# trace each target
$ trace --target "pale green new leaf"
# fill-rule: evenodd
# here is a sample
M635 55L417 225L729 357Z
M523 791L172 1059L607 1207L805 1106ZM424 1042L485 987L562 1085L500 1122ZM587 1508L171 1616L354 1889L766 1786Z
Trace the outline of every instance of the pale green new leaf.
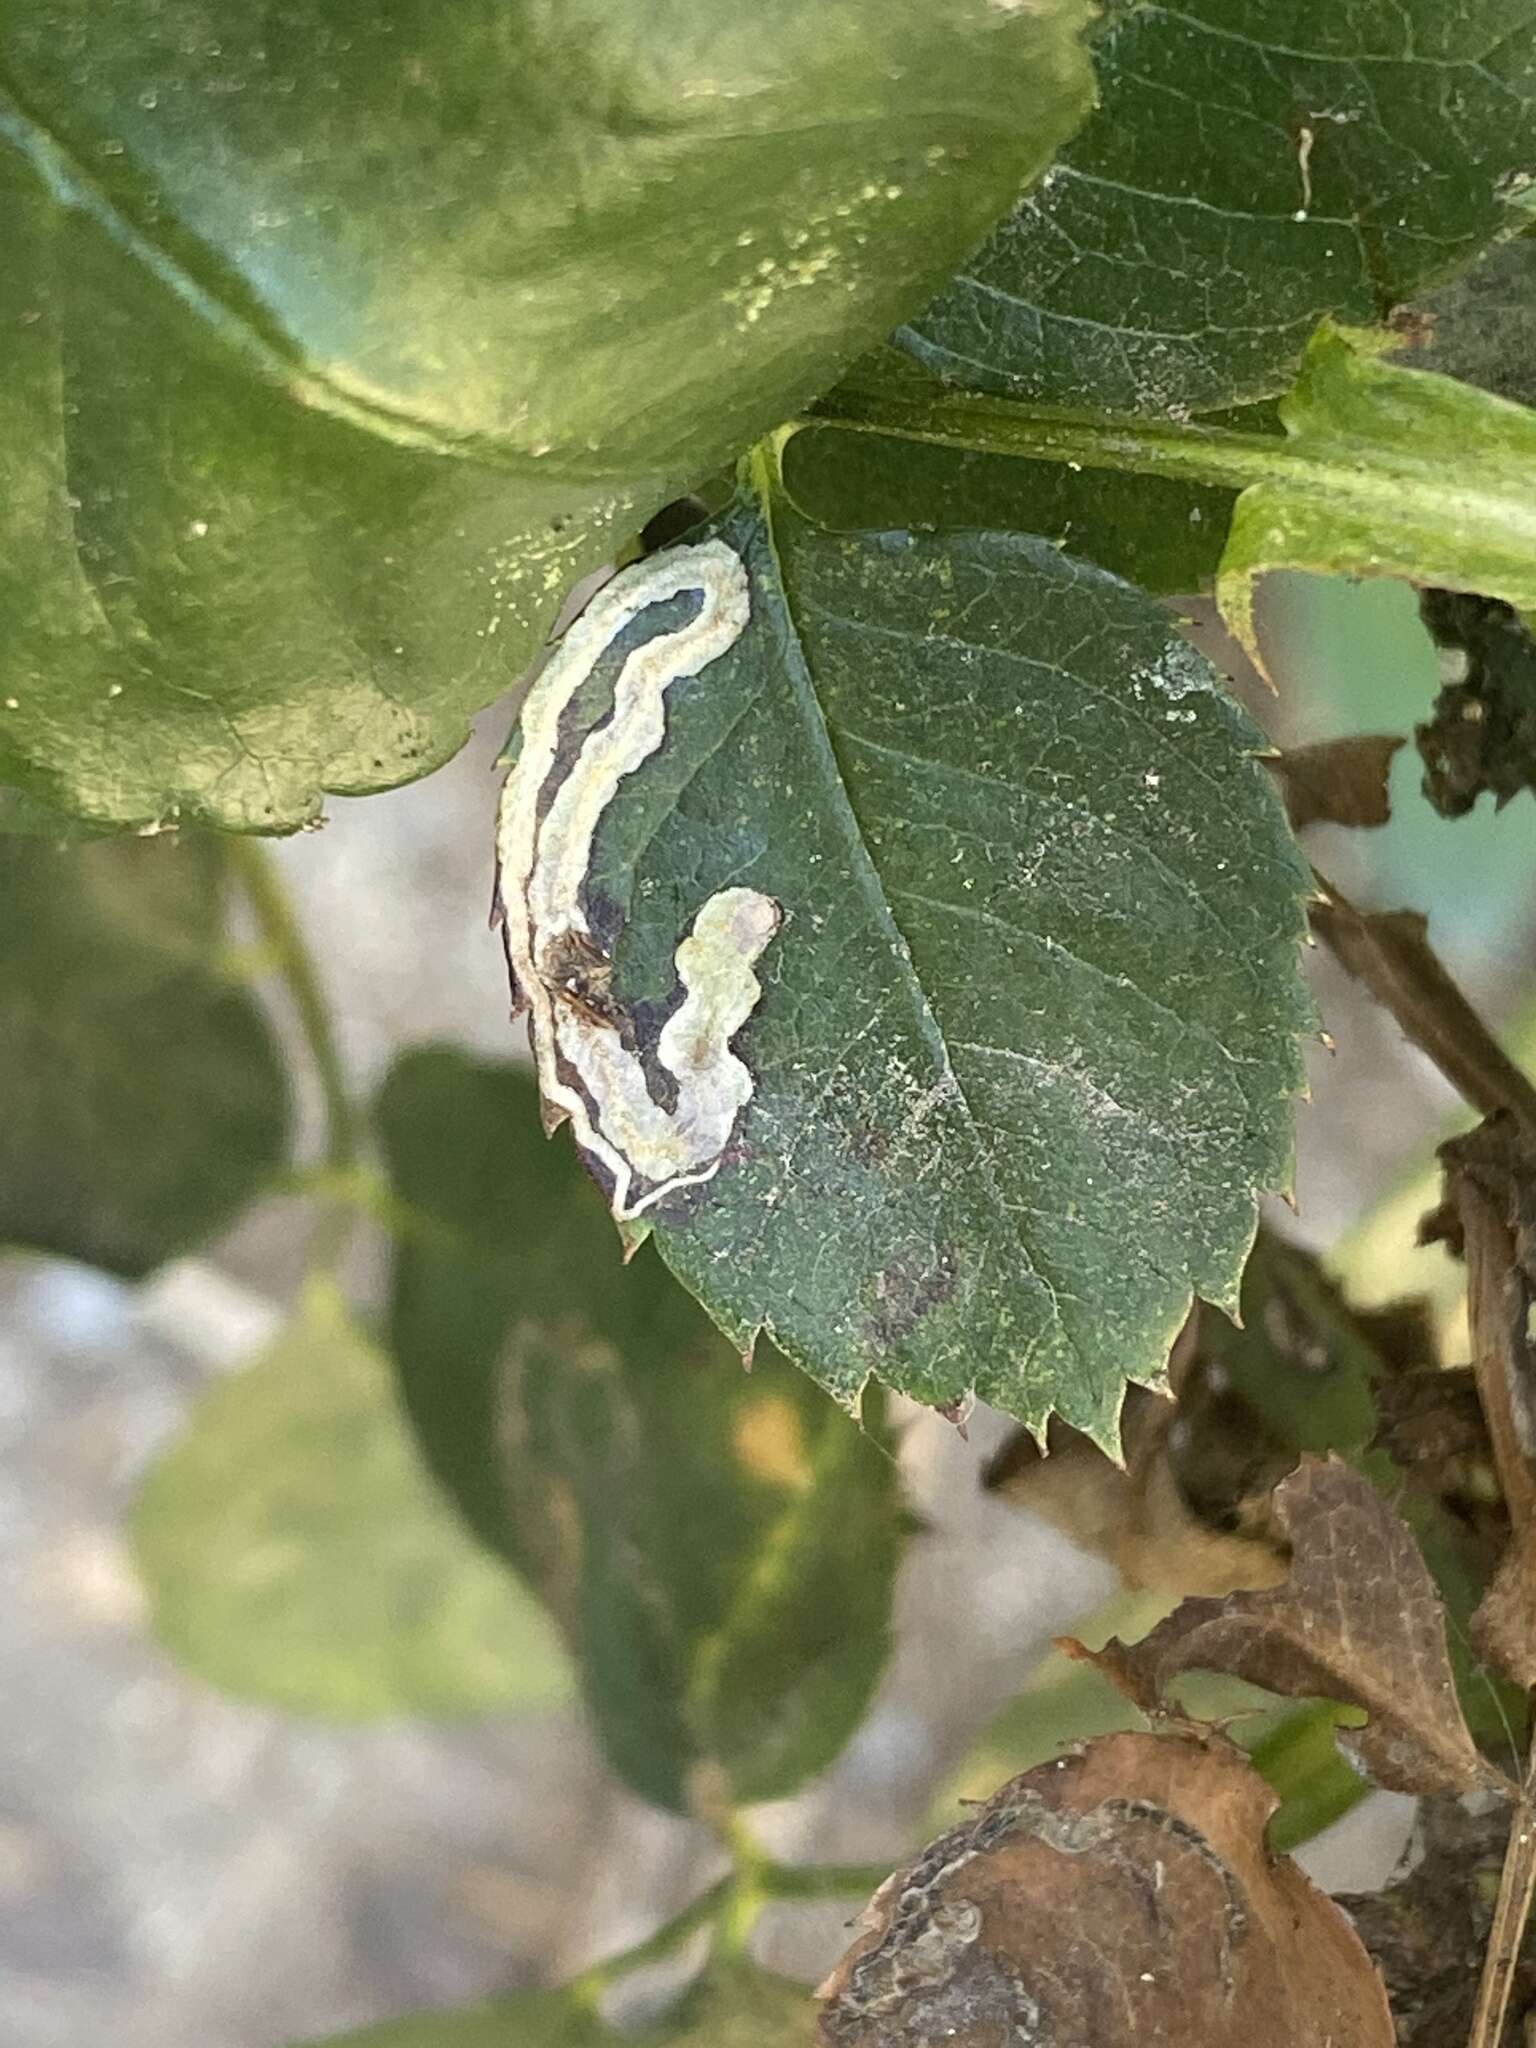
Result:
M753 1080L743 1119L713 1179L668 1196L645 1214L668 1262L743 1347L761 1331L850 1405L870 1378L946 1408L976 1394L1037 1425L1052 1411L1108 1441L1127 1377L1156 1380L1193 1292L1231 1301L1253 1229L1256 1190L1287 1181L1299 1035L1311 1016L1296 973L1306 877L1257 751L1261 736L1152 599L1038 540L1013 534L826 534L806 524L766 485L748 492L712 529L750 571L753 618L733 648L668 693L665 744L625 781L599 823L585 894L614 932L612 991L642 1042L675 1001L677 943L712 892L743 883L780 905L781 926L755 967L762 993L734 1043Z
M950 382L1052 405L1149 415L1219 409L1284 390L1317 322L1327 314L1365 323L1471 257L1508 225L1504 197L1536 171L1536 13L1527 0L1196 0L1179 5L1111 5L1096 50L1101 105L1046 178L899 340Z
M546 1615L504 1564L478 1544L420 1460L388 1360L357 1325L331 1286L312 1286L296 1319L263 1357L205 1392L181 1435L150 1471L133 1516L133 1541L157 1633L191 1669L229 1691L298 1712L351 1720L403 1714L450 1716L546 1707L570 1695L570 1664Z
M317 816L323 791L364 793L425 773L461 744L468 719L534 655L565 587L614 553L664 499L801 405L936 287L1074 127L1089 101L1083 0L800 0L760 10L705 0L568 0L558 8L499 0L394 0L361 10L302 0L276 11L219 0L14 0L0 20L0 468L0 779L105 824L202 819L239 830L288 830Z
M1238 500L1216 587L1222 610L1233 630L1257 658L1252 592L1258 574L1277 568L1401 577L1418 583L1500 598L1520 610L1536 608L1536 412L1443 376L1383 360L1392 338L1329 325L1313 340L1296 387L1279 408L1289 439L1275 451L1272 477L1249 487Z

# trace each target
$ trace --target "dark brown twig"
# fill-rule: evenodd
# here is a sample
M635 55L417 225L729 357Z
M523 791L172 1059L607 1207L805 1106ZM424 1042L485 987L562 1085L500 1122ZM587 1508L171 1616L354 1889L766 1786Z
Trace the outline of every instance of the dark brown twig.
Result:
M1536 1087L1498 1044L1429 946L1424 916L1412 911L1363 913L1323 876L1315 874L1319 897L1310 910L1313 928L1343 965L1388 1009L1407 1037L1427 1054L1468 1103L1487 1116L1505 1109L1527 1128L1536 1132Z
M1516 1398L1524 1366L1524 1288L1515 1233L1499 1205L1459 1158L1495 1127L1487 1127L1445 1152L1448 1191L1459 1218L1468 1275L1468 1306L1474 1372L1511 1525L1510 1548L1518 1569L1536 1518L1536 1463L1529 1452ZM1536 1750L1530 1750L1511 1826L1468 2048L1497 2048L1503 2038L1508 2006L1536 1890Z

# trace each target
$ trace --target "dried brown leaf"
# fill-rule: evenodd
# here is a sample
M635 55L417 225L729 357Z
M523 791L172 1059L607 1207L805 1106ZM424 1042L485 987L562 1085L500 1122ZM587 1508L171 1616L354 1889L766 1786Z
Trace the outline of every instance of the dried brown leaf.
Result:
M1472 1620L1471 1635L1475 1648L1490 1666L1524 1690L1536 1690L1536 1526L1527 1523L1509 1540L1488 1591Z
M1390 820L1389 776L1393 759L1405 740L1399 735L1357 735L1290 749L1269 762L1278 780L1293 829L1299 831L1319 821L1350 827L1379 827Z
M1424 792L1440 814L1451 818L1469 813L1484 792L1491 791L1500 808L1522 789L1536 787L1536 637L1517 611L1501 601L1468 593L1426 588L1419 604L1426 627L1449 660L1449 676L1437 699L1431 720L1415 729L1415 739L1425 766Z
M1375 1443L1402 1467L1441 1466L1457 1460L1489 1461L1489 1440L1472 1373L1466 1368L1406 1372L1377 1383L1378 1428Z
M1086 1437L1053 1420L1043 1455L1026 1431L1009 1440L989 1467L985 1484L1011 1503L1035 1513L1114 1566L1128 1587L1184 1594L1213 1594L1279 1583L1287 1566L1259 1511L1289 1460L1274 1463L1267 1440L1246 1408L1235 1423L1196 1378L1186 1385L1178 1403L1136 1387L1129 1390L1121 1419L1124 1466L1118 1465ZM1203 1494L1192 1501L1189 1479L1196 1467Z
M1429 1802L1421 1809L1415 1861L1399 1880L1380 1892L1344 1895L1340 1900L1385 1979L1400 2048L1459 2048L1467 2041L1477 1995L1479 1969L1493 1919L1493 1901L1509 1823L1506 1809L1470 1813L1458 1802ZM1536 1945L1528 1942L1516 1972L1513 2004L1519 2013L1536 1998ZM1524 2033L1516 2019L1505 2029L1501 2048L1515 2048Z
M1102 1657L1105 1670L1141 1704L1160 1698L1174 1677L1193 1668L1229 1673L1285 1696L1323 1696L1366 1709L1368 1725L1340 1733L1362 1770L1380 1785L1413 1793L1455 1795L1478 1789L1514 1790L1478 1752L1461 1712L1446 1644L1446 1621L1438 1594L1409 1529L1363 1477L1337 1460L1308 1460L1275 1492L1274 1509L1294 1553L1290 1577L1277 1589L1186 1602L1138 1644L1111 1643Z
M1448 1232L1460 1245L1468 1267L1468 1304L1475 1378L1510 1525L1510 1537L1489 1590L1472 1621L1472 1636L1479 1650L1497 1670L1524 1688L1536 1687L1536 1347L1531 1336L1536 1313L1536 1135L1510 1115L1499 1115L1440 1149L1446 1172Z
M1245 1759L1221 1741L1120 1733L1011 1780L982 1811L944 1835L882 1887L865 1915L865 1931L823 1987L822 2048L1063 2048L1068 2042L1100 2048L1390 2048L1394 2038L1382 1984L1346 1917L1288 1859L1271 1857L1263 1840L1274 1797Z

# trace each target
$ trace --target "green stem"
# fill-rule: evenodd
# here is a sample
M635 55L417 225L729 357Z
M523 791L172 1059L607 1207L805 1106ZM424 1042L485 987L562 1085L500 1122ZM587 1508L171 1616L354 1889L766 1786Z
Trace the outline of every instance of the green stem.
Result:
M324 1168L337 1177L349 1178L361 1162L363 1119L350 1095L329 1006L313 955L271 857L255 839L233 834L224 841L225 853L248 901L260 933L264 955L285 984L321 1091L325 1121ZM316 1226L308 1260L311 1272L328 1272L334 1268L352 1231L355 1204L340 1197L327 1205Z
M1284 473L1324 483L1324 468L1279 436L1177 421L1108 416L1089 418L1031 408L1018 402L959 392L916 393L853 382L841 386L818 403L809 423L858 432L873 433L987 454L1050 461L1074 467L1116 470L1238 490Z
M738 1891L738 1878L734 1872L712 1885L669 1921L632 1948L593 1964L567 1987L573 1997L594 2006L603 1992L636 1969L671 1955L702 1928L717 1924L728 1912Z
M891 1865L850 1865L830 1864L795 1866L768 1864L758 1875L761 1888L770 1899L778 1901L812 1902L842 1899L863 1899L873 1894L891 1875Z

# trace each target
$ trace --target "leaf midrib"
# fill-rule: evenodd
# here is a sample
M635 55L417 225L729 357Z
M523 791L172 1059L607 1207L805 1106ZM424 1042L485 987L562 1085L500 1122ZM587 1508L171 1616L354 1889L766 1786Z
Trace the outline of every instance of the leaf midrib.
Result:
M1049 1307L1049 1322L1042 1326L1012 1366L1016 1378L1027 1382L1039 1351L1053 1332L1064 1343L1082 1375L1084 1389L1094 1388L1094 1363L1085 1356L1062 1311L1060 1293L1047 1265L1024 1234L1015 1206L998 1180L992 1148L951 1058L947 1038L917 975L909 940L896 917L852 803L789 602L789 592L774 522L777 487L775 459L760 446L750 460L752 489L757 500L793 640L794 656L785 665L815 749L836 790L835 812L844 822L844 836L853 855L853 875L876 924L899 942L902 978L938 1073L952 1085L972 1137L977 1166L994 1209L1042 1290ZM793 1357L793 1347L773 1331L775 1343Z

